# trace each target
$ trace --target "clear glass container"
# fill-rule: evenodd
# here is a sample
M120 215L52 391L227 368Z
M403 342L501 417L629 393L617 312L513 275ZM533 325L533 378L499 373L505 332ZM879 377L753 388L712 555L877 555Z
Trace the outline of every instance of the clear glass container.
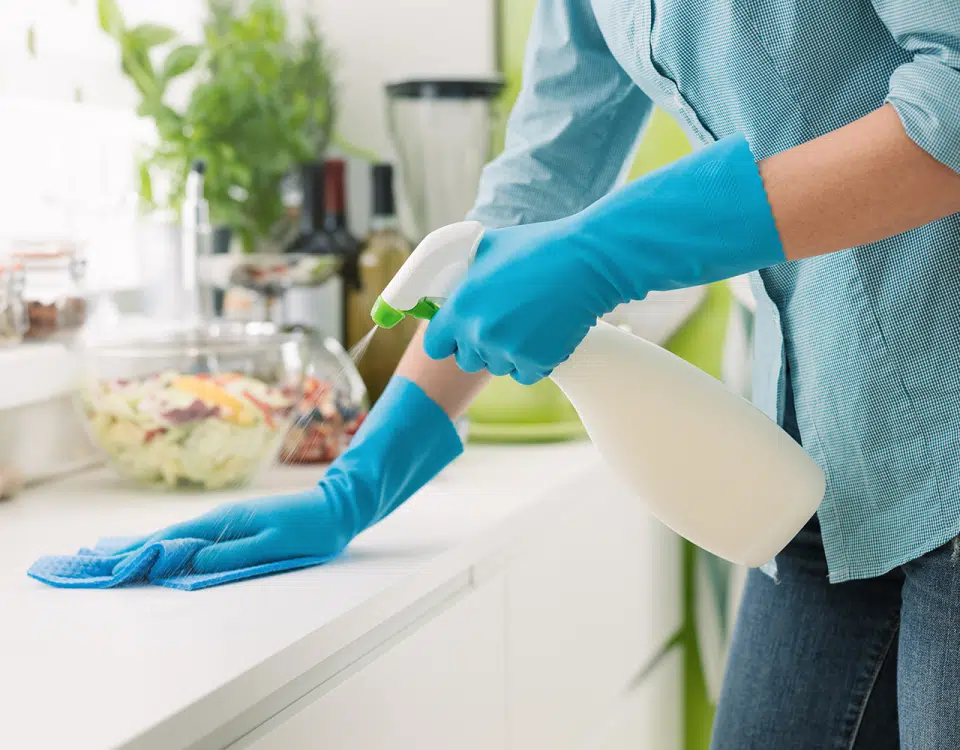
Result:
M16 264L0 264L0 346L12 345L20 342L27 327L26 312L23 299L24 279L24 273L22 267Z
M389 129L399 157L405 193L416 225L417 240L438 227L462 220L473 205L482 169L490 158L494 135L499 129L501 117L496 103L504 87L503 80L498 79L420 79L395 82L387 85Z
M353 361L337 340L314 333L308 333L308 363L303 398L296 408L292 426L286 437L280 456L282 462L290 464L324 464L333 461L344 451L368 414L369 404L365 385Z
M243 486L275 460L303 396L303 384L308 358L302 335L282 333L272 324L216 321L194 326L153 331L86 331L77 340L84 376L79 398L90 436L119 474L140 484L160 489L215 490Z
M39 340L51 338L69 338L83 327L87 313L87 302L83 292L86 262L74 248L60 245L39 245L35 246L20 246L12 255L13 260L22 266L25 277L23 293L27 324L24 338L28 340Z

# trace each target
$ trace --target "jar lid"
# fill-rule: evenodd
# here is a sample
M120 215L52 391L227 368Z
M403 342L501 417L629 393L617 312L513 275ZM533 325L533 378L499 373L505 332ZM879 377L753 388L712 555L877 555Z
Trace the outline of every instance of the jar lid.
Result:
M12 243L10 257L21 262L40 261L51 261L57 259L70 259L75 257L79 254L78 249L73 243L62 241L54 241L33 240Z

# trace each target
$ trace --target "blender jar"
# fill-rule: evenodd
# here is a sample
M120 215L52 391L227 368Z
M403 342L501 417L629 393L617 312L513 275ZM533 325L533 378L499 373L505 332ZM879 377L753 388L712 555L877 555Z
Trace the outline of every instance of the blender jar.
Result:
M399 156L404 190L415 223L419 239L440 226L463 220L474 202L481 172L491 155L493 139L501 118L495 105L505 85L499 79L476 79L472 80L408 80L387 85L389 127Z

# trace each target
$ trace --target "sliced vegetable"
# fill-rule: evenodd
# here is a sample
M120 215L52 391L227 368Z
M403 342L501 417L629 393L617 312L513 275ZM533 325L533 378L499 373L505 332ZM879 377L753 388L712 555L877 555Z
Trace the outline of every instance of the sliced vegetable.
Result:
M243 402L210 380L194 376L184 376L176 379L173 383L173 387L196 396L201 400L211 402L223 407L229 411L235 413L245 410Z
M333 386L330 382L309 377L304 387L304 396L297 406L294 426L287 435L280 458L284 463L299 464L327 463L337 458L346 447L367 412L351 402L344 393Z
M272 410L270 406L253 396L248 390L243 391L243 395L261 411L267 424L271 428L275 426L272 414Z

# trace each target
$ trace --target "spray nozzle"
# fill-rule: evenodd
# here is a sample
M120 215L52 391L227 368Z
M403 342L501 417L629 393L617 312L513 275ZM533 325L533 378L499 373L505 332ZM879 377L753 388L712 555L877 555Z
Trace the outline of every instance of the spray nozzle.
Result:
M439 304L431 299L423 298L418 301L414 307L408 310L398 310L390 305L380 296L376 301L371 311L372 320L378 327L386 329L393 328L408 316L423 320L430 320L439 309Z
M436 314L440 305L460 283L473 260L484 231L482 225L471 220L446 226L434 231L422 240L384 290L371 311L371 316L375 324L382 328L392 328L408 316L428 321Z

